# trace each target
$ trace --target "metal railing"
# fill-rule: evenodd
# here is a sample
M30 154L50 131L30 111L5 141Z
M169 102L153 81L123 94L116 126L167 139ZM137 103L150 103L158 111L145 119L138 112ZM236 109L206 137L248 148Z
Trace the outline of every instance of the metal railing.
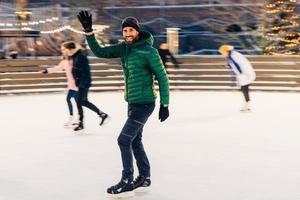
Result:
M64 71L45 75L38 72L42 68L57 64L60 58L49 58L47 59L25 60L0 60L0 94L22 94L27 93L58 92L66 90L66 80ZM235 90L240 89L234 85L230 75L225 67L225 59L220 56L178 56L177 58L180 64L180 68L173 68L171 62L167 67L171 90ZM257 74L257 79L252 85L251 90L276 91L300 91L300 56L248 56ZM91 68L93 83L91 89L93 91L116 91L124 89L123 74L119 59L106 59L90 58Z

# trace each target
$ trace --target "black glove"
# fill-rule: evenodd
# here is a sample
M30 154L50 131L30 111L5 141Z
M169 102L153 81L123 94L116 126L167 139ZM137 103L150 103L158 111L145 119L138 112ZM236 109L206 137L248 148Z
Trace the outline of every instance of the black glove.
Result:
M84 30L86 33L91 32L93 31L92 26L92 15L87 11L80 11L80 12L77 16L84 29Z
M162 122L166 120L169 116L169 111L168 106L160 105L159 116L159 120Z
M46 74L48 73L47 69L42 69L44 70L40 70L41 73Z

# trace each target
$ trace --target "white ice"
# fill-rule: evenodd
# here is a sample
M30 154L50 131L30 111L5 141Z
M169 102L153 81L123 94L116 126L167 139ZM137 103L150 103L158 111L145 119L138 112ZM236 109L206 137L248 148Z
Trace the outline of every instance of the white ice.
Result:
M300 200L300 93L251 92L253 112L240 114L239 109L242 104L242 95L238 92L202 91L186 92L175 91L171 93L170 118L164 123L158 122L158 105L145 127L143 139L152 167L152 185L149 193L131 198L141 200ZM67 117L67 107L64 93L48 94L0 96L0 200L100 200L107 199L105 192L107 187L118 182L121 174L121 161L119 149L116 140L126 118L126 106L122 92L106 92L102 93L90 93L90 100L112 116L112 120L104 127L98 127L99 119L95 114L85 109L85 134L75 134L72 130L62 127Z

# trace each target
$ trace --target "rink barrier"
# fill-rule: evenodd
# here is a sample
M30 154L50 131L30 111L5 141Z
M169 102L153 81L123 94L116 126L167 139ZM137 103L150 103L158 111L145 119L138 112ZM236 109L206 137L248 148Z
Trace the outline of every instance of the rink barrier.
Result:
M0 94L38 93L49 92L60 92L65 90L66 86L65 72L59 72L45 75L38 72L39 70L56 65L61 58L55 57L43 58L36 59L0 60ZM173 90L237 90L237 87L232 87L229 74L225 66L225 59L220 56L178 56L177 59L180 63L180 69L173 68L171 63L167 69L169 73L170 87ZM265 91L300 91L300 56L248 56L257 74L257 79L250 89ZM91 88L92 91L113 91L124 90L123 79L123 72L122 72L119 59L102 59L90 57L91 70L93 78L93 84Z

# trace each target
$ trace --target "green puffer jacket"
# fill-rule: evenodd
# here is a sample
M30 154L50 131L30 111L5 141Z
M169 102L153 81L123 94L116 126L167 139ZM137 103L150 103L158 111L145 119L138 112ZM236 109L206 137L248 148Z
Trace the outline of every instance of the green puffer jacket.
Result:
M131 44L127 44L124 42L114 45L106 47L101 47L96 40L94 35L86 36L88 44L95 56L103 58L115 58L120 57L121 59L125 82L125 100L129 103L147 103L154 102L156 98L156 95L154 87L154 74L157 79L159 84L160 100L160 104L169 104L169 85L167 76L161 60L157 50L152 47L154 39L152 35L147 32L141 31L139 34L139 39L135 42Z

